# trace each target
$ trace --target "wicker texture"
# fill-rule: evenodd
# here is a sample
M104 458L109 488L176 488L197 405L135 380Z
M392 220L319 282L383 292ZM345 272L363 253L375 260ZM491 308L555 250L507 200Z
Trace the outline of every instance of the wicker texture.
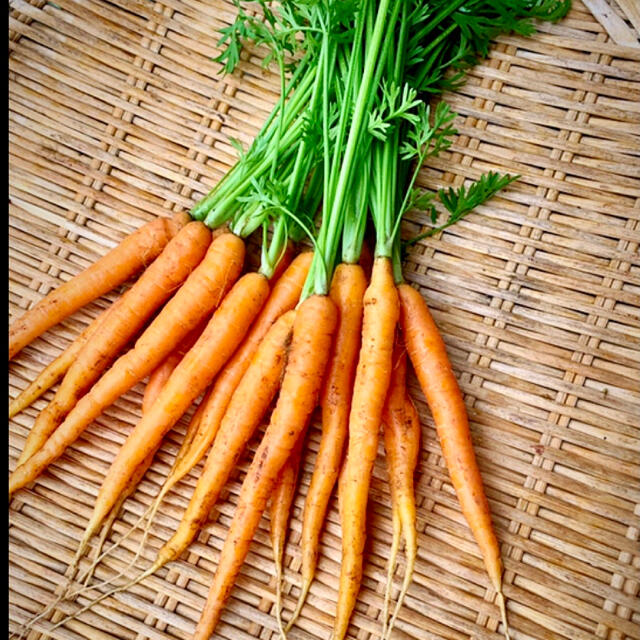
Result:
M443 333L467 403L477 452L504 556L510 620L516 639L640 639L640 482L640 258L640 48L619 45L578 0L567 18L558 25L542 25L534 38L502 37L460 92L446 97L458 113L459 136L452 149L421 172L422 186L458 185L490 169L520 173L521 180L444 234L413 246L405 262L406 278L420 287ZM236 159L229 137L249 143L277 97L278 81L261 68L259 52L246 53L237 75L221 78L213 61L218 29L234 19L233 4L218 1L62 0L12 0L9 13L10 270L9 317L13 318L113 246L123 235L153 217L186 208L215 184ZM41 610L59 584L87 521L100 483L116 451L140 415L142 385L138 385L105 413L33 487L19 492L9 507L10 629ZM451 487L424 399L412 378L412 393L423 419L423 449L417 470L419 559L395 638L499 639L496 600ZM199 616L250 455L246 455L198 541L183 558L131 590L107 600L55 632L55 638L188 639ZM238 640L276 638L273 567L265 518L215 637ZM349 637L361 640L378 637L391 528L390 506L382 449L373 480L365 576ZM322 540L319 573L291 639L329 638L335 604L340 555L340 524L333 504ZM116 294L75 314L24 350L9 366L10 396L14 397ZM122 534L154 498L177 450L185 426L182 422L170 435L136 494L126 502L112 539ZM285 619L298 596L300 515L320 435L316 424L311 431L286 554ZM174 529L195 483L200 466L170 494L152 532L150 546L158 548ZM38 412L51 393L10 422L10 469ZM97 579L109 578L132 558L141 536L135 535L97 569ZM413 214L402 229L406 237L425 229L426 219ZM148 547L139 563L145 567L153 555Z

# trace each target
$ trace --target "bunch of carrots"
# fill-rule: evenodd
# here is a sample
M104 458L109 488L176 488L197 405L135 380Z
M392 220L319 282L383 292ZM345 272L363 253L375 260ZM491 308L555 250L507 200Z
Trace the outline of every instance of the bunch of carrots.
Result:
M106 408L137 383L147 379L141 418L110 465L62 590L49 606L25 626L24 632L66 600L100 587L103 594L67 618L54 614L54 629L107 596L129 588L181 556L200 531L252 436L264 421L268 424L246 475L194 639L209 639L219 620L264 512L270 507L271 537L277 569L277 622L283 638L298 618L315 575L319 545L330 497L337 486L342 534L342 558L333 639L345 638L362 579L369 485L382 432L391 491L393 535L384 604L383 637L389 637L410 584L417 554L416 507L413 477L420 451L420 422L405 381L411 364L430 408L452 482L498 598L505 634L507 627L500 552L472 446L466 409L440 334L421 295L403 280L400 223L406 211L418 208L429 212L435 225L412 242L450 226L516 178L490 172L468 186L431 193L415 187L421 166L452 143L454 115L443 101L431 107L422 99L457 85L468 67L487 52L490 39L502 31L532 32L532 18L555 20L565 14L569 3L556 0L351 1L283 2L277 10L262 2L260 16L243 13L223 32L221 62L232 72L244 41L266 46L280 71L282 96L254 142L212 192L186 213L150 221L86 270L51 293L10 326L10 359L45 331L86 304L137 275L135 283L102 314L10 404L10 418L60 381L53 399L37 417L9 481L9 497L38 478ZM282 621L280 596L283 548L308 423L316 406L321 408L322 436L304 508L301 543L302 585L297 605L286 624ZM168 432L197 403L175 462L154 502L125 535L104 553L102 547L125 499L136 489ZM153 563L126 583L121 581L137 561L154 517L168 492L204 459L197 483L176 532L159 550ZM144 522L144 535L131 565L102 584L92 582L95 565ZM259 271L244 271L246 237L263 233ZM401 543L406 553L406 572L395 607L390 611L392 579ZM99 536L89 568L79 576L80 564L94 537ZM372 259L363 239L369 228L375 239Z

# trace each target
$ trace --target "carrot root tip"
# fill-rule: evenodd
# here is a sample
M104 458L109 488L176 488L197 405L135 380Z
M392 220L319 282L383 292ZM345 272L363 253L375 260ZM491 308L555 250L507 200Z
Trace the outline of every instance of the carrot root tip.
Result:
M507 617L506 604L506 600L502 591L497 591L497 603L500 610L501 619L503 626L503 632L506 640L511 640L510 638L509 627Z
M302 586L300 595L296 604L296 606L289 621L285 627L285 633L288 632L297 620L304 605L310 588L311 582L310 580L305 580Z

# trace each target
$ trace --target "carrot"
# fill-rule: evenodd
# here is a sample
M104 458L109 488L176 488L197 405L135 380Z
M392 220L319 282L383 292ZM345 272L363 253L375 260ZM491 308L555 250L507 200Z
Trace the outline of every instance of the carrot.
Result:
M186 549L203 525L247 443L267 411L279 388L287 360L286 353L291 337L296 312L292 310L282 315L272 326L263 340L231 399L189 504L175 533L159 552L154 570L175 559Z
M198 428L195 432L188 448L183 454L179 463L172 469L155 501L153 508L154 513L167 492L198 463L215 437L231 398L265 335L274 322L287 311L294 308L300 296L304 282L308 272L312 257L310 251L299 254L276 282L270 295L246 338L214 382L207 400L204 404Z
M149 267L132 287L116 302L91 341L86 342L66 374L52 401L38 416L30 432L24 447L25 452L22 457L25 461L40 449L80 398L144 324L155 310L167 300L175 288L179 286L202 259L210 242L210 232L202 223L192 222L185 226L168 244L160 256Z
M304 435L300 436L289 458L279 474L271 496L270 519L270 537L276 569L276 600L275 607L277 623L282 637L286 639L286 633L282 623L281 615L283 558L288 522L292 503L295 495L301 458L301 453Z
M465 404L447 355L445 345L427 306L420 293L407 284L399 284L398 289L401 306L401 323L409 356L433 417L444 458L464 515L480 549L491 582L498 595L498 601L507 637L508 629L502 583L503 568L499 545L493 528L489 506L483 487L482 479L473 448Z
M225 297L197 341L174 370L148 412L144 414L121 448L108 471L94 504L94 509L71 564L74 570L87 547L90 539L98 530L143 461L156 450L165 434L181 417L193 401L208 385L236 348L267 297L270 288L265 277L256 273L248 273L239 280ZM121 586L109 592L62 621L57 623L56 627L73 618L112 593L122 590ZM117 574L110 582L121 575Z
M9 420L29 406L38 398L60 380L66 373L77 357L81 349L94 332L110 308L101 313L82 331L65 351L55 359L14 399L9 404ZM23 449L21 456L18 460L18 465L23 463L28 456Z
M242 339L267 297L269 288L267 280L257 273L247 273L235 284L214 314L200 337L173 372L159 396L131 433L119 451L109 470L96 499L93 512L80 547L85 546L92 534L113 505L137 466L157 445L169 429L178 421L194 400L207 386L231 355Z
M385 592L383 614L383 639L389 636L411 581L417 553L416 509L413 476L418 459L420 438L420 422L416 411L406 389L406 350L401 335L397 332L393 358L393 371L383 414L383 430L392 504L393 538L388 564L387 585ZM388 624L388 610L393 576L396 566L396 559L401 536L404 538L406 561L405 575L399 596L390 622Z
M136 343L135 347L121 357L77 404L38 452L12 474L9 481L11 493L33 480L76 439L100 412L136 383L148 375L195 326L215 308L240 272L244 256L244 243L234 235L226 233L216 238L210 246L205 258L165 306Z
M345 636L362 578L363 555L366 533L366 509L370 480L377 451L378 437L384 403L391 375L393 339L399 314L398 295L394 284L391 261L387 258L377 257L374 262L370 284L365 293L362 332L362 343L357 367L349 418L349 430L347 455L341 492L342 560L336 616L333 636L334 640L341 640Z
M337 323L337 308L328 296L312 295L298 306L293 332L292 342L279 396L268 427L255 455L241 488L237 507L221 552L218 565L205 606L194 635L194 640L207 640L216 626L249 549L252 538L257 528L278 475L284 465L318 401L324 371L329 358L332 339Z
M138 583L169 562L178 558L193 540L209 516L210 512L247 443L267 411L279 388L287 359L287 349L290 341L296 312L291 310L284 314L274 323L261 343L250 365L232 397L217 435L188 506L175 533L160 549L152 566L128 583L104 593L81 610L83 611L115 593L125 590Z
M317 562L319 540L329 500L339 472L346 440L351 397L360 341L364 294L367 284L364 270L360 265L340 264L335 270L329 295L339 310L339 319L334 342L321 397L322 419L322 435L313 473L305 502L301 537L302 581L300 596L286 630L294 624L302 608L315 573Z
M283 292L299 297L302 282L307 270L299 267L309 263L306 257L297 263L288 277L282 279L274 288L250 333L236 353L246 353L246 346L249 341L255 342L256 328L260 334L266 331L267 335L261 343L255 345L257 352L251 361L245 363L248 368L230 404L229 415L234 417L223 422L221 441L216 454L210 453L211 463L206 464L196 489L195 496L200 487L207 487L207 495L213 496L213 502L218 499L212 490L209 477L212 468L223 478L219 486L220 491L237 458L267 409L277 390L286 359L284 353L289 340L294 314L292 310L284 314L270 328L265 325L265 310L269 318L280 312L288 299ZM147 538L150 525L163 497L173 484L171 478L178 480L185 474L177 476L175 471L183 468L184 458L190 455L196 434L209 405L209 400L216 387L212 386L202 400L190 423L182 445L163 488L152 504L121 539L110 548L109 553L130 536L143 520L148 519L136 556L137 558ZM172 553L164 554L160 552L161 563L155 565L151 573L174 557ZM175 544L177 557L192 539L183 537L183 542ZM189 508L182 521L188 521L198 509ZM204 519L208 516L212 503L198 512ZM155 385L146 389L145 396L154 394ZM234 358L226 365L224 372L233 366ZM203 522L198 521L193 530L197 532ZM301 284L297 287L291 285L297 281ZM168 542L164 549L171 547ZM198 499L192 499L197 505Z
M145 387L142 403L142 414L147 413L165 385L171 374L176 367L196 341L201 334L205 326L205 322L201 322L196 328L191 331L169 355L153 370Z
M41 334L85 305L106 293L152 263L163 250L166 245L190 219L189 214L181 213L170 218L156 218L128 236L118 245L88 268L58 287L11 324L9 330L9 360Z
M75 576L75 566L70 566L67 575L67 579L58 597L45 608L42 612L31 619L25 624L22 630L22 635L33 628L34 624L56 609L60 601L73 599L90 589L94 589L96 585L89 585L96 567L103 557L121 543L122 539L116 543L106 552L102 554L102 548L125 501L134 491L151 464L157 451L157 447L143 461L138 467L122 493L104 521L97 544L94 550L94 558L86 572L78 578L83 582L84 586L74 591L71 590L72 581ZM143 413L146 399L147 406L151 406L162 388L159 384L146 385L143 401ZM54 624L60 622L64 616L59 612L55 612L51 620ZM120 573L98 586L104 586L119 577ZM137 559L137 555L130 564L134 564Z

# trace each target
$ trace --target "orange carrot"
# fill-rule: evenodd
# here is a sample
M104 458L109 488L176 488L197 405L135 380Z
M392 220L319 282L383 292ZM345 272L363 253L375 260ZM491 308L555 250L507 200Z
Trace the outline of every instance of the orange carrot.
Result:
M401 323L408 353L432 414L445 461L463 513L479 546L490 580L498 595L498 601L507 635L506 611L502 589L502 573L503 569L499 546L492 524L490 510L473 448L465 404L447 355L445 345L427 306L420 293L407 284L397 286L401 304Z
M269 285L263 275L250 273L242 277L225 297L197 341L174 370L148 412L144 414L119 451L107 473L95 502L94 509L71 564L74 572L91 538L98 530L141 465L158 447L167 431L178 421L194 400L205 388L237 347L268 295ZM93 602L74 614L71 618L93 605ZM122 590L117 588L107 594Z
M393 538L388 564L387 583L384 600L383 617L383 639L389 636L411 581L417 553L416 511L413 476L418 459L420 436L420 425L418 416L406 388L406 350L400 333L397 332L393 358L393 371L383 414L383 430L392 504ZM388 607L390 599L393 575L396 568L396 559L401 536L405 539L406 570L400 594L390 621L388 623Z
M367 285L364 269L359 265L339 264L335 271L329 295L339 310L339 319L321 398L322 418L322 434L314 469L305 503L301 536L302 576L301 592L293 614L287 625L287 630L294 624L304 603L315 573L320 536L329 500L339 472L346 440L351 397L360 341L364 293Z
M142 412L147 413L153 403L160 393L174 369L193 345L201 334L205 326L205 322L201 322L196 328L191 331L169 355L153 370L145 387L142 403Z
M399 314L398 295L394 284L391 262L388 258L377 257L374 262L370 284L365 294L362 333L362 341L355 379L349 419L348 450L341 489L342 560L336 616L334 627L333 640L340 640L344 638L361 583L363 567L363 555L366 533L366 509L370 480L377 451L379 433L384 403L391 375L393 339Z
M23 465L17 468L10 478L10 492L17 490L38 476L50 462L59 457L67 446L72 443L101 412L108 405L151 372L174 347L217 305L240 272L244 256L244 243L234 235L226 233L213 240L204 260L162 310L139 339L134 348L121 357L77 404L40 450Z
M98 315L83 332L79 334L70 346L41 372L36 379L27 386L9 405L9 420L29 406L38 398L60 380L66 373L77 357L80 351L86 342L93 334L104 317L111 307ZM18 465L24 463L24 451L18 461Z
M147 321L153 312L169 298L175 288L179 286L202 259L210 242L210 232L202 223L192 222L185 226L167 245L164 251L145 271L138 280L115 304L91 340L86 342L66 374L52 401L38 416L28 436L21 458L26 462L40 449L80 398L109 365L122 349Z
M282 622L281 614L283 557L290 510L295 495L300 464L302 446L304 439L304 433L299 438L289 458L279 474L271 496L270 517L270 537L276 570L276 600L275 604L276 618L281 635L284 639L286 635Z
M195 631L194 640L208 640L219 619L249 549L250 543L257 528L278 475L289 457L293 448L317 403L337 321L337 308L328 296L312 295L298 306L289 356L279 396L268 427L255 455L241 488L237 507L219 558L219 562L202 615Z
M268 409L279 388L287 359L286 353L291 337L296 312L292 310L282 315L272 326L261 343L252 361L233 394L189 504L175 533L159 552L154 570L179 556L189 545L205 522L246 445Z
M248 441L267 411L278 390L287 359L287 350L291 337L296 312L291 310L284 314L274 323L261 343L250 365L232 397L217 436L214 442L189 504L175 533L159 551L152 566L131 581L104 593L81 610L85 610L107 597L127 589L152 574L167 563L178 558L189 545L202 527Z
M189 448L167 478L155 502L154 511L171 488L193 468L202 458L215 437L230 400L235 390L247 369L262 340L271 326L282 314L294 308L299 299L310 266L312 255L309 251L297 256L275 284L271 293L253 326L242 344L213 383L211 392L203 408L198 428L189 444Z
M130 434L118 453L109 470L96 499L94 510L87 527L82 547L111 508L137 466L157 445L209 383L226 362L242 340L266 299L269 289L268 281L258 273L247 273L235 284L214 314L200 337L173 372L159 396Z
M156 218L128 236L117 246L89 267L71 279L58 287L12 323L9 329L9 360L36 338L47 330L85 305L106 293L152 263L163 250L165 246L190 219L188 213L175 214L171 219L163 218Z

